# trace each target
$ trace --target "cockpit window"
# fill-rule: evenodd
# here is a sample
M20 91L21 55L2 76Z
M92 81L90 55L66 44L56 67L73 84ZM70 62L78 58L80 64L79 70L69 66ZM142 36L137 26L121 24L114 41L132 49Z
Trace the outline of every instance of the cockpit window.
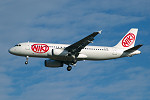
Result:
M20 44L16 44L18 45L14 45L17 46L22 46Z

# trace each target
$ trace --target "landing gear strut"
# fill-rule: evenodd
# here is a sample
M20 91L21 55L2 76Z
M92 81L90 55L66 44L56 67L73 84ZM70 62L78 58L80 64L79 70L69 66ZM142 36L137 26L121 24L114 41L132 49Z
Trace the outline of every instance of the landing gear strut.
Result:
M72 67L68 65L67 70L67 71L71 71Z
M27 66L28 62L29 56L26 56L26 60L25 63Z

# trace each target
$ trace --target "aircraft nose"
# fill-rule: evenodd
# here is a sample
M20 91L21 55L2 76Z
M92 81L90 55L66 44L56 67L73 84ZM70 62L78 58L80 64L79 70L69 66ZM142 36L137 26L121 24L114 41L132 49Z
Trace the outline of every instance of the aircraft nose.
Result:
M10 48L8 51L9 53L14 54L15 50L14 48Z

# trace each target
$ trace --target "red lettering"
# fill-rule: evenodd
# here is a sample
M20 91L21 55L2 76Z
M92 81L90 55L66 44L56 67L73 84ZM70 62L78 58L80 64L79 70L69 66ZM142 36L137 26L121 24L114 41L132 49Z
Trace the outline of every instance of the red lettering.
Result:
M127 47L131 46L134 42L135 40L135 35L132 33L130 33L126 35L122 41L122 46Z
M31 47L32 51L38 53L46 53L49 49L49 47L45 44L33 44Z

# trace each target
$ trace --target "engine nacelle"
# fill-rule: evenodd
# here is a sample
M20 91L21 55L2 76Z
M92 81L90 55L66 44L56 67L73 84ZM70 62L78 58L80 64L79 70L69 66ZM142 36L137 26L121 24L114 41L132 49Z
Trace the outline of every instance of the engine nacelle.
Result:
M63 62L59 61L51 60L45 60L45 66L48 67L54 67L52 68L59 67L63 67Z
M59 56L67 56L68 55L68 51L61 49L52 49L52 55Z

